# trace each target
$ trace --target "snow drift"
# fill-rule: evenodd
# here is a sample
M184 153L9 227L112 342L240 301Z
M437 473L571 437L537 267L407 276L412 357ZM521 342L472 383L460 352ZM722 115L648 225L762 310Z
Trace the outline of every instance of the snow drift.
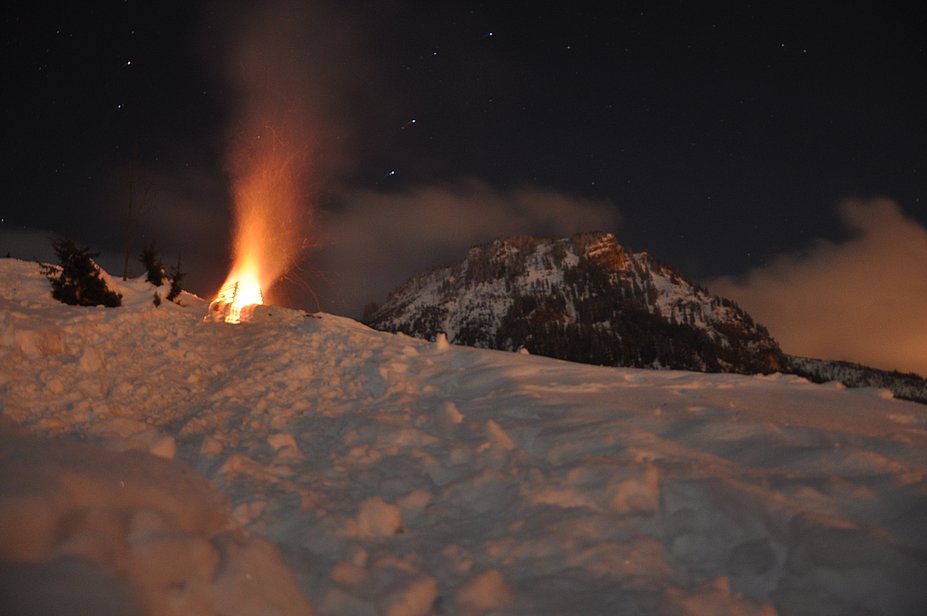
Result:
M152 306L150 288L140 282L114 283L126 299L123 309L75 308L53 302L35 264L0 259L0 408L3 420L0 489L0 549L4 600L24 602L35 613L59 613L30 590L78 597L101 613L200 613L359 614L903 614L927 611L923 581L927 576L927 409L873 388L853 390L778 374L762 377L593 367L528 355L472 349L377 332L348 319L278 309L242 326L203 322L206 304L186 295L187 306Z

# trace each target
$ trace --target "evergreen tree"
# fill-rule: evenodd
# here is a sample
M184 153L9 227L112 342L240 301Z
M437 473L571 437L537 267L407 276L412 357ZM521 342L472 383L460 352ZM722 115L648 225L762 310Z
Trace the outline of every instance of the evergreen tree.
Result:
M70 305L115 307L121 305L121 295L109 289L101 276L100 268L93 259L100 253L91 253L87 247L77 247L73 241L65 239L52 240L52 247L58 259L58 265L43 265L43 273L50 282L52 289L52 296L62 302Z
M145 244L142 252L139 256L139 260L145 268L146 272L146 280L150 283L156 286L162 286L166 277L166 273L159 254L153 241Z
M179 255L176 265L172 266L169 273L170 285L170 291L166 298L169 301L175 301L179 296L182 290L182 282L186 274L181 268L181 259Z

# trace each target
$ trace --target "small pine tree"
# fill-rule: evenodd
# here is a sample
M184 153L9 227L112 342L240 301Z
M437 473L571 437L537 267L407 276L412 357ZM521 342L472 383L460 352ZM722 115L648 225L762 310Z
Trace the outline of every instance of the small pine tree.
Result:
M91 253L87 247L77 247L73 241L65 239L52 240L52 247L58 259L58 265L43 265L43 273L50 282L52 289L52 296L63 303L71 305L116 307L121 305L121 295L109 289L101 276L100 268L93 259L100 253Z
M169 273L170 283L170 291L166 298L169 301L174 302L179 296L182 290L182 282L186 274L181 268L181 259L179 255L176 265L172 266Z
M142 252L139 256L139 260L145 268L146 272L146 280L155 286L162 286L166 277L166 273L159 254L153 241L145 244Z

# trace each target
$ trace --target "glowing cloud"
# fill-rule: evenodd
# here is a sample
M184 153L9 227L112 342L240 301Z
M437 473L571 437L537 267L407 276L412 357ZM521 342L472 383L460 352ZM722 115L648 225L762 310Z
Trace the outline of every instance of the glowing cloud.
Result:
M744 279L721 278L710 283L711 290L738 302L759 321L767 326L786 352L820 358L850 360L878 367L927 374L927 229L905 216L891 200L879 199L870 201L847 201L839 207L839 214L854 236L842 243L819 240L806 253L781 256L769 265L749 272Z
M618 210L611 202L578 198L550 190L529 186L508 190L500 190L480 181L470 181L427 185L401 192L387 194L369 191L357 191L344 195L341 207L334 211L320 212L318 226L325 242L314 258L325 277L318 282L319 293L327 309L359 317L365 302L384 300L388 292L422 269L460 261L470 246L506 235L566 236L577 231L597 230L614 231L618 224Z

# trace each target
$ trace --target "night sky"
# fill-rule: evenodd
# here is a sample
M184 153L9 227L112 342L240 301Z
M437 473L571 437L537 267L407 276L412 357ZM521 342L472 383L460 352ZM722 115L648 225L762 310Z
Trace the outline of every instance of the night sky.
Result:
M304 203L310 230L303 257L279 292L285 303L357 316L366 301L383 301L385 293L419 269L461 259L469 245L501 234L565 235L588 226L610 231L635 251L645 249L706 284L738 276L745 299L750 274L754 281L811 263L832 271L825 259L885 233L884 220L909 233L911 259L919 258L927 224L927 99L924 14L914 3L75 2L61 9L26 3L3 12L4 199L0 200L0 251L18 257L46 256L49 234L64 235L101 252L104 267L120 272L129 188L142 212L138 228L131 231L132 256L154 239L168 263L182 253L190 288L207 297L221 285L230 260L229 144L247 138L236 124L239 111L273 89L286 113L302 118L294 136L309 135L312 168L307 175ZM242 41L258 41L267 82L235 80L236 61ZM916 267L890 287L907 287L893 302L906 308L927 309ZM902 333L927 349L927 331ZM717 283L734 295L734 279Z

